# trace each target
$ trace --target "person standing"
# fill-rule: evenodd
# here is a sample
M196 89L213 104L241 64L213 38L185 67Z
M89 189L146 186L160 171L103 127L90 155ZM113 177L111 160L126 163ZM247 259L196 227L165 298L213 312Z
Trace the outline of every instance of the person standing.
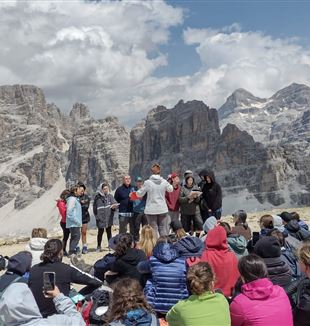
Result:
M173 192L173 186L167 181L163 179L160 175L160 165L156 163L152 165L151 170L152 174L150 178L144 182L144 184L138 191L131 194L131 199L135 196L142 198L147 194L147 197L145 209L145 213L147 218L148 224L152 226L157 236L158 232L160 236L164 236L168 235L169 231L168 222L168 209L165 198L165 192Z
M168 208L168 212L170 219L171 220L167 223L169 224L174 221L179 221L180 214L180 210L179 199L181 187L180 184L180 179L177 173L173 172L168 178L168 182L173 186L173 191L171 192L166 192L165 196Z
M133 234L135 242L139 242L139 237L140 239L139 233L140 229L140 225L142 225L142 227L147 224L147 220L144 212L146 203L146 196L147 198L146 194L142 199L140 199L133 201L133 217L132 222ZM135 178L136 185L133 190L136 191L142 188L143 183L143 179L139 176Z
M102 252L101 247L102 237L105 229L106 230L108 242L112 236L112 232L111 227L112 229L114 213L118 206L118 205L112 194L109 193L109 185L106 183L102 183L99 187L96 195L94 199L93 207L93 211L96 219L96 224L98 229L97 238L97 252Z
M81 195L81 188L77 186L73 186L70 191L70 193L66 200L67 202L66 209L66 226L70 231L69 255L76 254L77 252L77 247L80 240L80 231L82 224L82 210L81 205L79 199Z
M80 200L82 211L82 226L81 230L82 242L82 254L86 254L88 252L87 241L87 228L88 224L90 221L90 215L88 209L89 209L90 201L90 197L85 193L86 189L86 185L80 182L79 181L78 186L80 189L81 193Z
M57 207L59 211L59 213L61 217L60 225L62 229L63 233L63 238L62 243L63 241L63 246L64 256L68 256L67 249L66 251L67 244L68 238L69 240L70 231L67 227L66 229L66 212L67 208L66 207L66 199L67 197L70 193L70 191L66 189L66 190L63 191L60 196L60 199L57 200Z
M222 192L221 187L215 180L214 171L204 171L202 176L205 182L206 183L202 183L203 187L202 188L202 205L206 214L203 218L204 222L209 216L214 216L218 219L222 218L221 217L222 207Z
M133 206L132 202L129 197L132 190L131 182L131 178L128 174L123 177L123 182L122 186L118 187L115 192L114 197L116 201L120 204L119 207L119 233L126 233L127 231L127 225L129 224L130 229L130 233L133 234L132 222L133 212Z

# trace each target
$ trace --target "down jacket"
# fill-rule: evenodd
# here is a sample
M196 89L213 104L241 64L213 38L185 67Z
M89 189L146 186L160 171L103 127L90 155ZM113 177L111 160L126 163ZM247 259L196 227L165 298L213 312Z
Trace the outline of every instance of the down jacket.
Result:
M156 312L166 313L180 300L187 298L189 296L186 283L186 269L185 258L179 257L177 250L173 246L172 244L164 243L160 243L153 249L153 256L150 257L149 263L151 278L147 281L144 292L148 302Z
M177 251L180 257L200 257L204 248L204 244L200 239L196 237L186 236L181 239L174 244L174 247Z

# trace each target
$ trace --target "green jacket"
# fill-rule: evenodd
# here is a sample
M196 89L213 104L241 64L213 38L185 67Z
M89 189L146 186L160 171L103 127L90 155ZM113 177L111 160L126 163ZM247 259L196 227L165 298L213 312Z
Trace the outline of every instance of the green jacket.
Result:
M178 303L173 306L167 314L167 320L170 326L230 326L231 324L230 318L229 305L226 299L222 294L216 293L207 292L199 296L197 295L191 295L188 299L179 301Z

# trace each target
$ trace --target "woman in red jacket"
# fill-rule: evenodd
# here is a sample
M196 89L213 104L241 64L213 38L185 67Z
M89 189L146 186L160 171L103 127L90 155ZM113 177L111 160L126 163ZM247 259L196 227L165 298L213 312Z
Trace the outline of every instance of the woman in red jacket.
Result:
M227 237L225 229L221 226L218 226L208 232L208 235L205 241L206 248L203 252L201 257L201 261L208 262L211 266L215 274L215 282L214 289L221 289L223 293L226 297L232 296L232 292L239 277L238 266L238 260L235 254L229 250L227 242Z
M67 197L70 193L70 191L66 189L66 190L63 191L60 196L60 199L57 200L57 207L59 211L59 213L61 217L60 225L63 231L63 241L62 239L63 246L64 256L67 256L68 255L66 249L67 242L70 234L70 229L68 228L66 228L66 199Z

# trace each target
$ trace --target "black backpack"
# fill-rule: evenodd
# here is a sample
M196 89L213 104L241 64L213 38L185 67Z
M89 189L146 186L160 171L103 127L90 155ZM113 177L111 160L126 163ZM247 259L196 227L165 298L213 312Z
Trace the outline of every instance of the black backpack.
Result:
M96 309L99 307L105 306L109 306L110 296L111 291L106 290L102 289L96 289L92 294L92 305L89 314L89 320L91 324L102 324L104 316L100 315L100 316L96 314Z

